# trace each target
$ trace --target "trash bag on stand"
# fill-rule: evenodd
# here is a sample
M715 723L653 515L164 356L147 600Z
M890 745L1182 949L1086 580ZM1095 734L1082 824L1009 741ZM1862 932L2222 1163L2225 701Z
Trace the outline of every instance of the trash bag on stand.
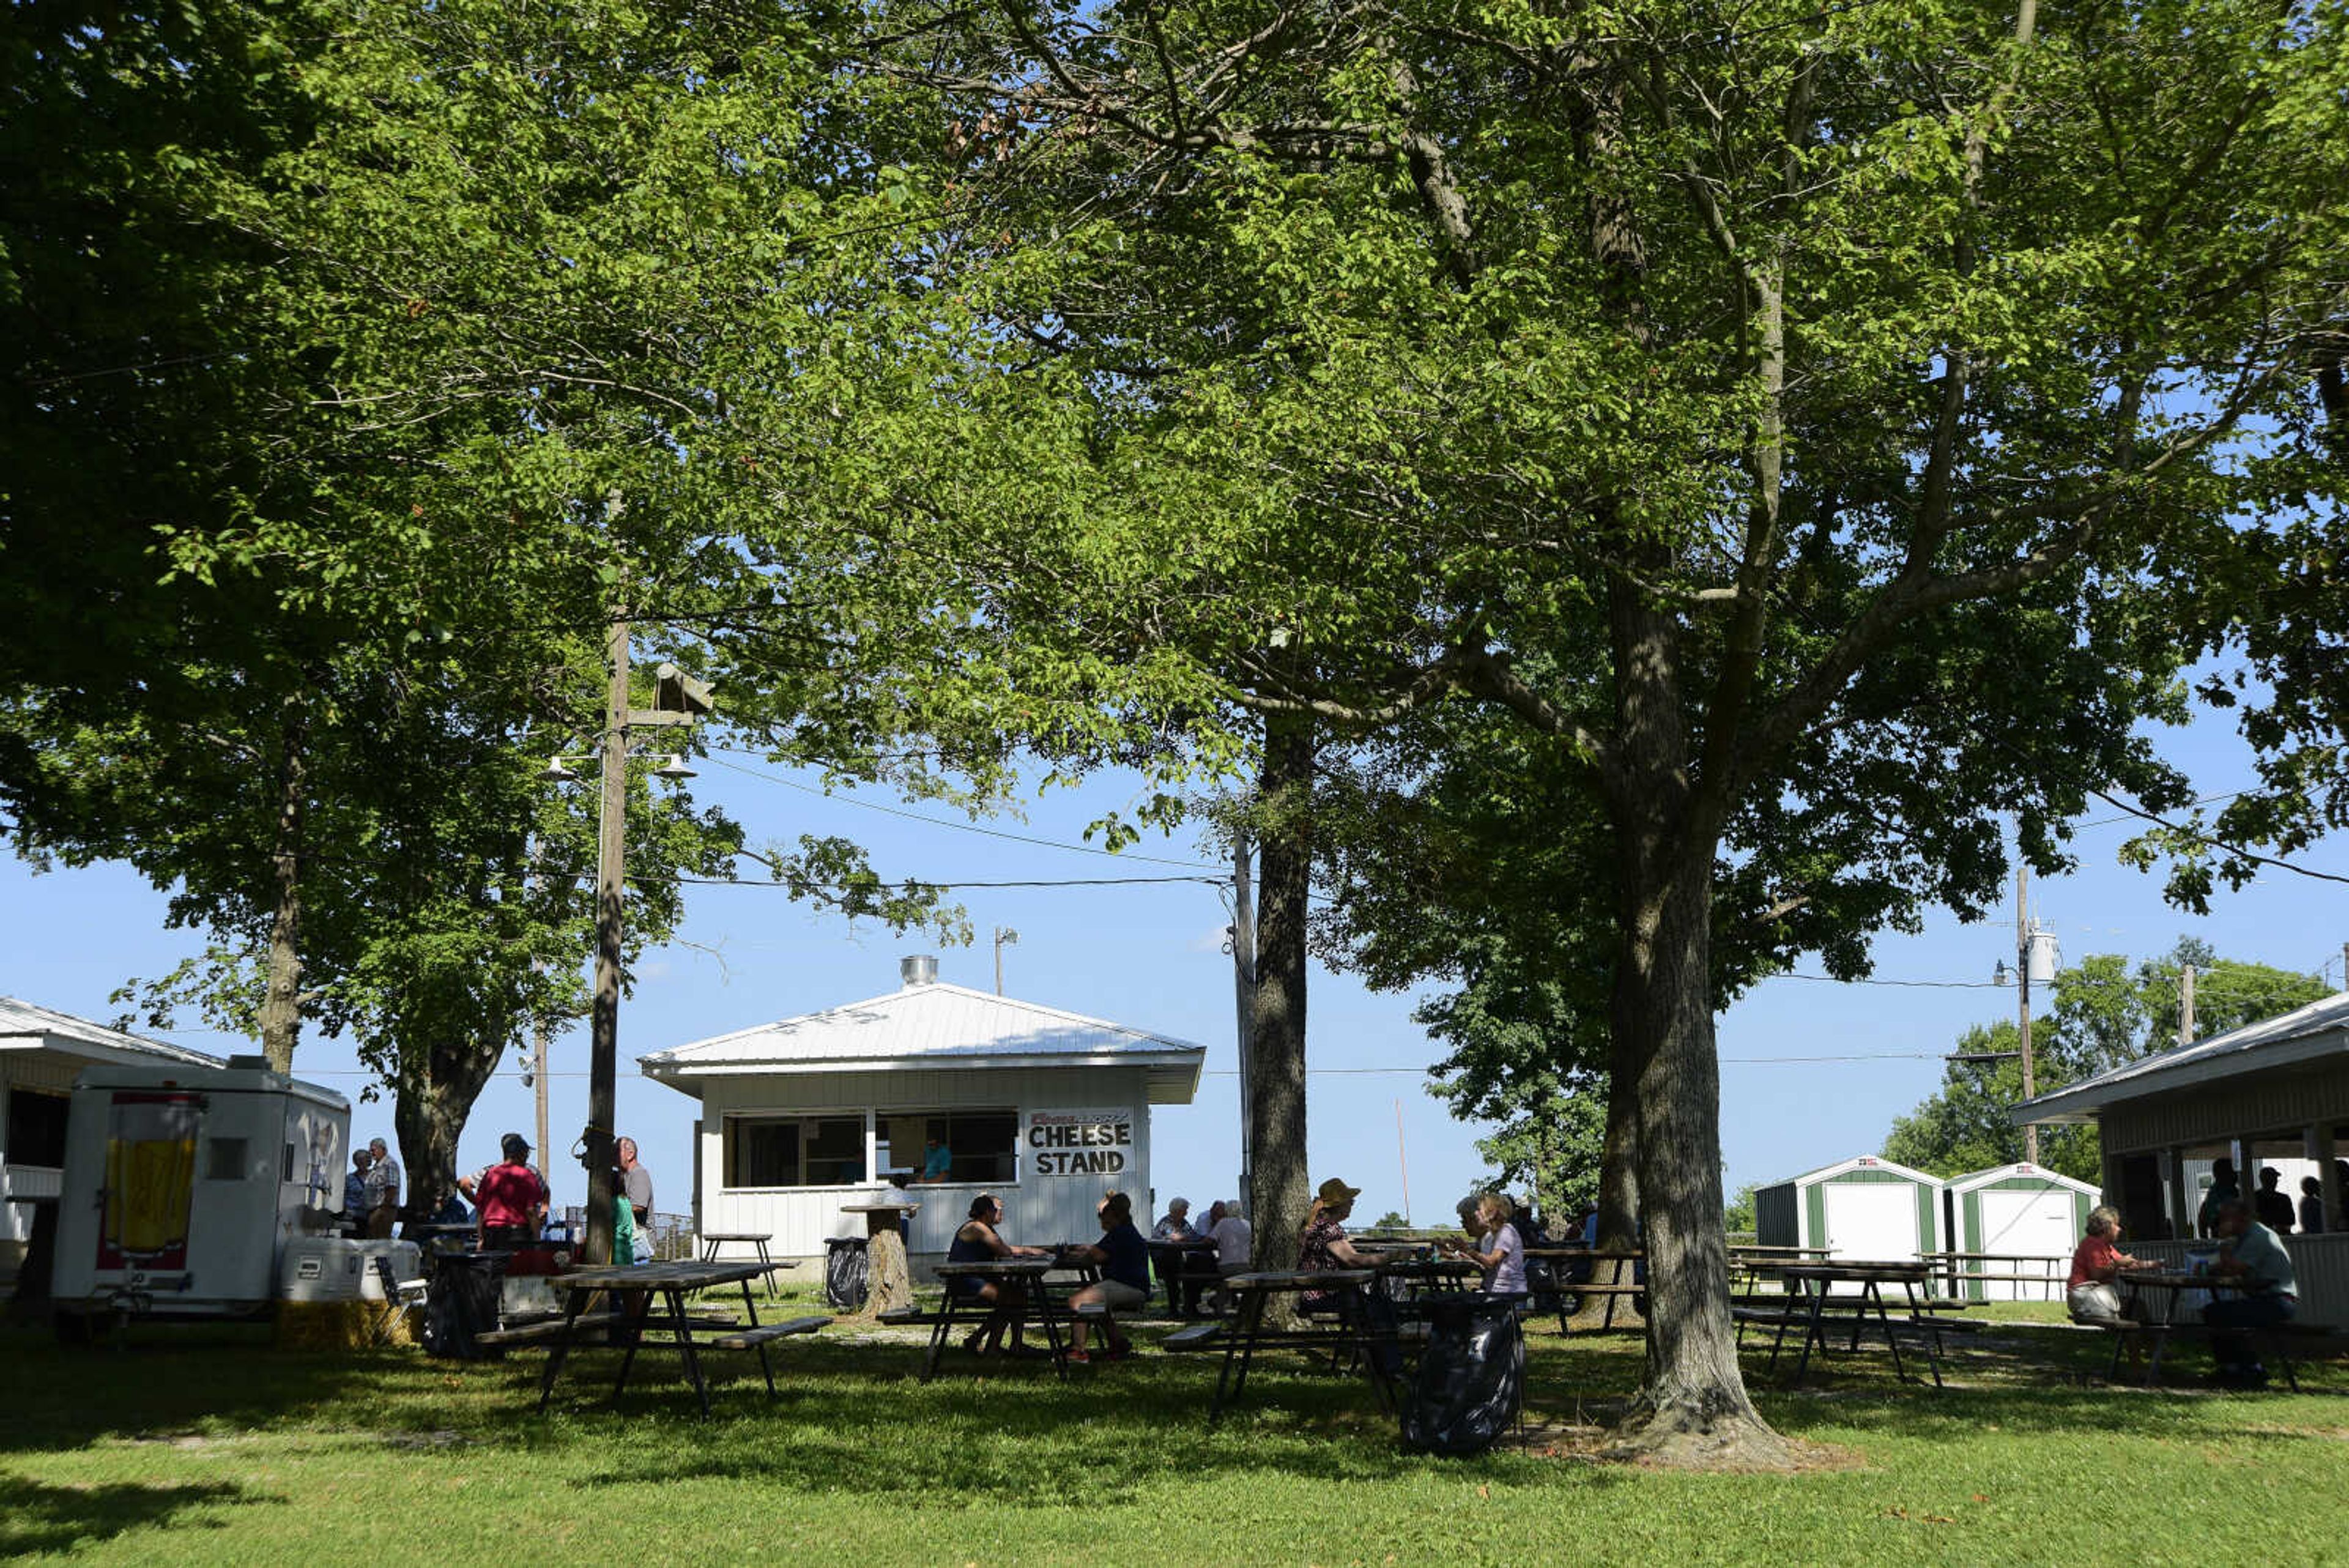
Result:
M1416 1380L1401 1411L1402 1442L1407 1449L1463 1457L1483 1452L1509 1427L1519 1411L1524 1384L1525 1349L1516 1310L1519 1298L1464 1292L1456 1295L1423 1297L1419 1304L1430 1323L1430 1334L1422 1352Z
M440 1254L429 1283L422 1343L429 1355L467 1360L498 1360L504 1355L502 1347L480 1345L474 1336L500 1326L502 1286L508 1255L502 1252Z
M828 1304L837 1311L856 1311L864 1306L868 1292L870 1262L868 1253L870 1237L829 1238L825 1265L825 1294Z

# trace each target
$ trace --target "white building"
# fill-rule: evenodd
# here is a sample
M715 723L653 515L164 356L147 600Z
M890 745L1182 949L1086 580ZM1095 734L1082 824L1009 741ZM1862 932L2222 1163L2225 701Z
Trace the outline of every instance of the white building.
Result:
M30 1239L36 1204L59 1199L67 1148L69 1095L77 1075L87 1066L160 1064L219 1068L222 1059L177 1045L134 1035L11 997L0 997L0 1276L13 1277Z
M1006 1203L1005 1234L1021 1244L1093 1240L1099 1233L1093 1208L1105 1191L1125 1190L1143 1221L1155 1209L1150 1184L1150 1106L1189 1104L1196 1091L1206 1047L1050 1007L936 981L934 960L905 959L898 991L639 1057L643 1074L698 1101L693 1183L697 1231L768 1234L777 1257L819 1258L828 1238L864 1234L864 1217L841 1209L883 1196L894 1173L921 1207L911 1226L908 1249L916 1263L941 1259L976 1194L992 1191ZM929 1139L944 1144L951 1162L945 1180L920 1180Z

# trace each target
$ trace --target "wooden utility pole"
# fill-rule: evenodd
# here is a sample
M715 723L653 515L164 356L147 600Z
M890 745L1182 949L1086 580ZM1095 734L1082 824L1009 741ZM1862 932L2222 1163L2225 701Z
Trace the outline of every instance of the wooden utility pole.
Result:
M613 1179L618 1012L624 929L625 838L628 749L630 625L624 607L612 626L609 643L610 682L602 749L596 912L596 954L592 1020L588 1120L582 1137L587 1177L587 1205L585 1260L589 1264L610 1264L614 1247Z
M2031 1021L2031 995L2032 940L2027 901L2027 867L2018 866L2016 877L2017 897L2019 1031L2023 1097L2026 1101L2035 1096L2034 1068ZM2039 1162L2037 1125L2027 1123L2024 1127L2024 1159L2034 1166Z
M2196 971L2193 965L2186 964L2180 970L2180 1020L2178 1041L2180 1044L2190 1044L2197 1037L2195 991Z
M1237 833L1234 856L1234 921L1231 931L1235 970L1237 1009L1237 1046L1241 1134L1239 1190L1241 1202L1252 1204L1253 1105L1251 1081L1256 940L1254 909L1250 874L1251 844L1245 827Z
M1406 1227L1411 1225L1411 1207L1408 1184L1407 1152L1405 1147L1403 1122L1400 1097L1394 1100L1394 1106L1398 1137L1398 1155L1402 1186L1403 1211Z

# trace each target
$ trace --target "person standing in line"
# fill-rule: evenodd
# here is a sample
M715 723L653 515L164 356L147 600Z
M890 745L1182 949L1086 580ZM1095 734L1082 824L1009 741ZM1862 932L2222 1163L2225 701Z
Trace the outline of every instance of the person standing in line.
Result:
M630 1210L635 1239L635 1263L648 1264L654 1261L651 1225L654 1210L653 1182L647 1168L640 1162L637 1144L632 1137L623 1137L616 1140L617 1187Z
M2240 1200L2240 1193L2234 1165L2230 1158L2222 1156L2214 1161L2210 1184L2198 1210L2197 1220L2198 1233L2206 1238L2218 1235L2216 1226L2219 1210L2224 1204Z
M2260 1222L2281 1236L2292 1232L2295 1217L2294 1207L2291 1199L2280 1189L2282 1173L2276 1167L2261 1167L2259 1177L2260 1186L2252 1199L2253 1210Z
M522 1247L535 1237L534 1217L543 1212L546 1200L545 1184L527 1162L533 1148L519 1133L508 1133L502 1139L502 1160L481 1174L475 1185L478 1245L483 1251L509 1251Z
M371 1239L389 1239L398 1217L402 1174L398 1162L391 1157L385 1140L379 1137L370 1140L369 1148L371 1161L365 1179L367 1199L367 1236Z
M2321 1182L2317 1177L2303 1177L2301 1185L2302 1196L2299 1201L2299 1230L2302 1234L2322 1233L2325 1229Z

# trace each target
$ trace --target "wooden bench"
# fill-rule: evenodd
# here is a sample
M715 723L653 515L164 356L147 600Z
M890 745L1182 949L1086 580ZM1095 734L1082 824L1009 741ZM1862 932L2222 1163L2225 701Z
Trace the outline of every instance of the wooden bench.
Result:
M931 1326L942 1320L943 1314L915 1306L908 1306L885 1311L875 1315L874 1322L890 1326Z
M2153 1340L2145 1382L2150 1387L2158 1380L2162 1353L2170 1338L2208 1340L2222 1334L2246 1337L2264 1358L2273 1358L2292 1392L2299 1393L2292 1343L2337 1342L2349 1345L2349 1335L2325 1325L2288 1322L2255 1327L2230 1327L2199 1322L2164 1324L2123 1319L2111 1321L2074 1318L2065 1327L2119 1335L2106 1378L2110 1381L2131 1334L2148 1336Z
M627 1322L626 1314L618 1312L583 1314L571 1324L562 1317L551 1317L530 1323L478 1333L473 1335L475 1343L492 1345L523 1345L558 1338L573 1328L583 1331L616 1327Z
M749 1350L781 1338L815 1333L831 1325L834 1319L827 1315L814 1315L760 1325L724 1334L709 1342L716 1347L728 1350Z
M1170 1352L1183 1352L1205 1347L1223 1334L1227 1325L1223 1321L1213 1321L1188 1325L1167 1335L1161 1343L1161 1349Z

